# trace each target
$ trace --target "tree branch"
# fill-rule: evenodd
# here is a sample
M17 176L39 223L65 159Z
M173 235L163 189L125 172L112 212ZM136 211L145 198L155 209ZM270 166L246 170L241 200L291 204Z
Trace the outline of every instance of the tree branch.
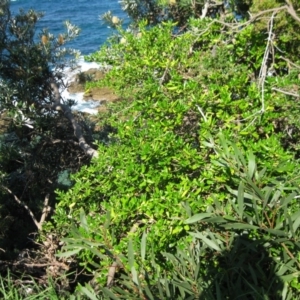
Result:
M286 7L287 5L287 10L289 14L290 14L293 19L300 23L300 17L298 17L297 13L296 13L294 8L291 2L287 0L286 3L287 3Z
M286 95L292 96L298 98L300 97L300 96L299 94L291 93L293 92L286 91L273 87L272 90L282 93Z
M203 19L205 18L208 12L209 6L209 1L206 1L206 2L202 9L202 14L200 18Z
M54 96L54 100L55 102L53 106L52 105L52 109L59 111L61 110L72 125L74 132L75 137L77 138L79 142L79 146L81 147L83 151L91 157L98 157L98 152L87 144L84 137L80 126L76 121L69 106L61 103L61 97L57 84L54 82L51 83L51 88L53 92Z
M43 208L42 213L39 224L42 225L44 222L47 216L50 211L50 207L48 206L49 200L50 195L48 194L47 194L44 201L44 205Z
M46 218L50 210L49 205L48 207L49 198L49 194L47 194L44 201L44 205L40 222L38 222L36 218L30 208L22 201L8 188L2 185L2 188L6 191L11 195L12 195L17 203L24 207L27 212L28 212L37 228L40 230L42 229L42 225Z

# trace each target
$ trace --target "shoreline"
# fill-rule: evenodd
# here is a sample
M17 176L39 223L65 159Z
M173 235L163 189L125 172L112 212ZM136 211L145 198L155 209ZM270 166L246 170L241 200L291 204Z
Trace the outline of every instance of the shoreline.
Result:
M91 114L98 114L98 109L101 105L101 100L84 100L84 92L77 92L73 93L68 91L70 84L76 81L76 75L94 68L101 70L101 65L97 63L93 62L87 62L84 60L84 56L80 56L78 60L77 65L75 69L69 67L64 70L64 78L63 80L66 87L65 89L61 91L61 95L64 100L70 99L76 101L76 105L72 106L72 110L78 111Z

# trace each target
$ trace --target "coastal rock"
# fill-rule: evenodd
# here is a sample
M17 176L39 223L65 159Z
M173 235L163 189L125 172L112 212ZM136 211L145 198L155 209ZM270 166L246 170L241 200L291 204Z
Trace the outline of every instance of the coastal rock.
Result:
M83 99L87 101L89 100L100 101L102 105L108 102L115 101L119 99L119 98L110 88L106 87L94 87L86 91L85 90L85 83L88 81L97 81L101 79L105 76L104 72L96 68L92 68L84 72L81 72L75 75L74 80L70 84L68 88L68 93L73 94L85 92L85 95L84 93Z

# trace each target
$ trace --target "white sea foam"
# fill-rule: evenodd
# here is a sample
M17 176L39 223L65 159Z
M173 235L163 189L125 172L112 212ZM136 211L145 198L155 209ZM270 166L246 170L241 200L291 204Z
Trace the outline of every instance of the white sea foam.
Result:
M91 114L97 114L98 110L97 109L100 105L100 101L90 100L84 100L83 97L84 93L69 93L67 89L66 89L61 92L63 99L71 99L75 101L77 103L71 108L74 110L83 112ZM75 69L67 68L63 71L65 75L64 82L67 87L71 82L75 80L75 77L78 73L87 71L88 70L94 68L100 68L101 66L100 64L93 62L85 62L83 57L80 57L78 61L78 65Z

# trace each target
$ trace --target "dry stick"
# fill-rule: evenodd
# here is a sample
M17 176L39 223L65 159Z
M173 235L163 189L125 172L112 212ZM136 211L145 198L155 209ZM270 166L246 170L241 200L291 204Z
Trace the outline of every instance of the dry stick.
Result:
M290 65L298 69L300 69L300 65L298 65L294 63L288 59L282 56L280 56L280 59L282 59L288 63Z
M82 133L81 127L80 126L76 121L69 106L61 103L61 97L57 84L54 82L52 82L51 85L52 90L54 94L54 97L55 103L52 108L58 111L62 110L65 116L68 119L72 125L74 132L75 137L79 140L79 145L83 151L91 157L98 157L98 151L97 151L88 145Z
M289 10L287 5L283 5L285 6L277 7L279 8L268 9L258 13L250 18L247 22L235 24L224 22L220 20L215 19L208 24L205 30L204 30L198 34L195 34L198 38L208 31L213 24L216 23L220 24L226 27L228 27L234 30L240 31L242 26L243 27L244 27L254 22L259 19L259 17L269 13L277 13L283 10L287 10L290 14L291 13ZM206 16L209 5L207 1L206 3L202 10L202 14L201 19L202 19ZM196 43L198 39L196 39L194 43Z
M259 114L263 114L265 111L265 105L264 96L265 92L264 91L265 81L267 73L267 61L269 57L270 53L270 49L272 45L273 40L272 35L273 37L273 32L274 18L276 14L279 11L283 8L285 8L286 7L282 7L280 8L275 10L271 10L273 11L273 13L269 22L269 31L266 48L265 49L264 56L262 61L260 70L259 75L259 80L258 85L261 86L261 98L262 106L260 110L256 112L252 115L249 117L256 116L255 117L250 123L244 130L245 130L252 125L257 118L258 113ZM247 119L250 117L245 118L239 121L242 121ZM268 10L263 13L270 11Z
M216 19L212 21L208 24L206 29L201 32L198 36L200 36L209 30L210 26L214 24L214 23L218 23L227 27L231 28L231 29L240 31L242 26L243 27L244 27L254 22L260 17L266 14L271 13L277 13L281 11L286 10L294 17L298 18L292 6L291 7L286 5L276 8L268 9L258 13L250 18L249 20L243 23L234 24L221 21ZM202 15L201 18L206 16L207 12L205 12L205 6L202 11Z
M259 75L259 85L261 85L261 95L262 107L260 112L263 113L265 112L264 94L265 78L266 80L267 70L267 61L269 57L270 52L270 48L272 44L273 38L272 40L273 30L274 20L275 14L278 12L273 12L273 13L269 22L269 31L266 48L265 51Z
M289 250L285 244L283 243L281 243L282 246L286 251L290 257L290 258L294 259L299 269L300 269L300 264L294 256Z
M49 201L49 199L50 195L48 194L47 194L44 201L44 205L43 208L42 213L39 224L42 226L42 225L51 209L48 205Z
M119 266L119 264L115 261L109 268L107 280L107 284L106 285L107 287L111 287L116 271L116 270Z
M300 17L298 17L297 13L296 13L294 8L292 4L291 5L290 1L286 0L287 6L287 10L288 12L291 16L295 20L300 23Z
M206 2L202 10L202 14L200 18L203 19L206 17L209 7L209 2L211 1L206 1Z
M42 224L39 222L38 222L30 208L23 202L8 188L4 186L1 187L7 191L7 192L13 196L17 203L23 206L27 211L31 217L34 223L38 229L39 230L43 229L42 228Z
M277 91L286 95L292 96L298 98L300 97L300 95L298 94L293 93L288 91L286 91L273 87L272 90Z
M5 262L7 265L16 266L22 265L28 267L41 267L54 266L58 266L66 270L70 269L69 268L67 265L61 262L53 261L55 262L47 263L22 263L22 261L20 262L6 262L5 260Z

